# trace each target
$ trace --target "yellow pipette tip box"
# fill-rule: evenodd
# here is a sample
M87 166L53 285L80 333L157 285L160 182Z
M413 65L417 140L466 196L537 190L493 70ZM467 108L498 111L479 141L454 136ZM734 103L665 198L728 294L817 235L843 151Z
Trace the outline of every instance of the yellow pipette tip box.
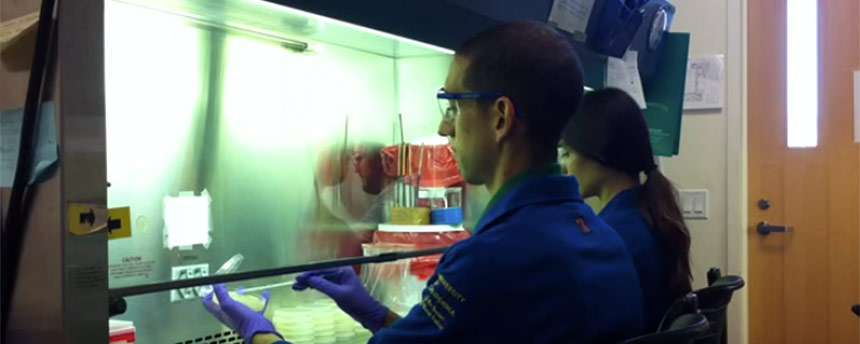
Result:
M402 225L426 225L430 223L430 208L420 207L411 208L399 207L393 207L391 210L391 224Z

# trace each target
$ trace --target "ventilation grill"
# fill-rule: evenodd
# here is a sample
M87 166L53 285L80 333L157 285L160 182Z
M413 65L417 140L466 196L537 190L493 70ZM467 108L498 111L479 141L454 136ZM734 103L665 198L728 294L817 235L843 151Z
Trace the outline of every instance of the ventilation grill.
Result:
M243 341L241 337L239 337L238 333L231 331L227 331L229 332L218 333L184 341L179 341L174 344L243 344Z

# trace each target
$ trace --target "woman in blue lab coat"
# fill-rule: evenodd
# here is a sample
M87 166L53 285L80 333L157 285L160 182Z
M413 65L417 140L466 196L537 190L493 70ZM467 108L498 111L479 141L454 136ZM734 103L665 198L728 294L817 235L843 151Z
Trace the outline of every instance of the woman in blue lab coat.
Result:
M580 182L580 192L584 198L598 197L599 217L615 229L625 242L633 258L643 292L644 310L643 324L646 331L655 330L668 306L675 299L691 291L691 276L689 260L690 236L676 198L676 191L667 178L657 169L650 144L649 131L643 114L636 102L623 91L615 88L586 93L579 109L564 129L560 151L561 159L567 173L575 175Z

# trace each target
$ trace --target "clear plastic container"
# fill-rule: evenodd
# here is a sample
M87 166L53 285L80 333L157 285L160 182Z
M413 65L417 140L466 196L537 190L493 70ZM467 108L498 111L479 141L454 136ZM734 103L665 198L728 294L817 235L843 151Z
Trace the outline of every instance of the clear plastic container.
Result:
M446 188L442 187L422 187L419 189L419 193L417 202L417 206L430 208L432 209L443 208L447 207L447 200L445 196Z
M462 208L462 187L449 187L445 189L446 208Z
M418 197L417 206L421 207L425 207L433 209L446 208L458 208L462 207L463 190L462 187L456 186L450 187L420 187Z

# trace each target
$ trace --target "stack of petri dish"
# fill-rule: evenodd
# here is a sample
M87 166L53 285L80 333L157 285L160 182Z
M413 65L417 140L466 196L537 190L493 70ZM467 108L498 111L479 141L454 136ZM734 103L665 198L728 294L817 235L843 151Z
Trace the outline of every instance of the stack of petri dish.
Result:
M310 312L306 310L300 310L296 308L285 309L275 309L272 321L277 331L281 333L284 337L293 343L300 344L312 343L314 338L313 323L308 321L310 317Z
M296 344L351 344L366 343L372 334L340 310L332 300L326 299L298 305L293 307L274 310L272 321L276 329L289 341Z

